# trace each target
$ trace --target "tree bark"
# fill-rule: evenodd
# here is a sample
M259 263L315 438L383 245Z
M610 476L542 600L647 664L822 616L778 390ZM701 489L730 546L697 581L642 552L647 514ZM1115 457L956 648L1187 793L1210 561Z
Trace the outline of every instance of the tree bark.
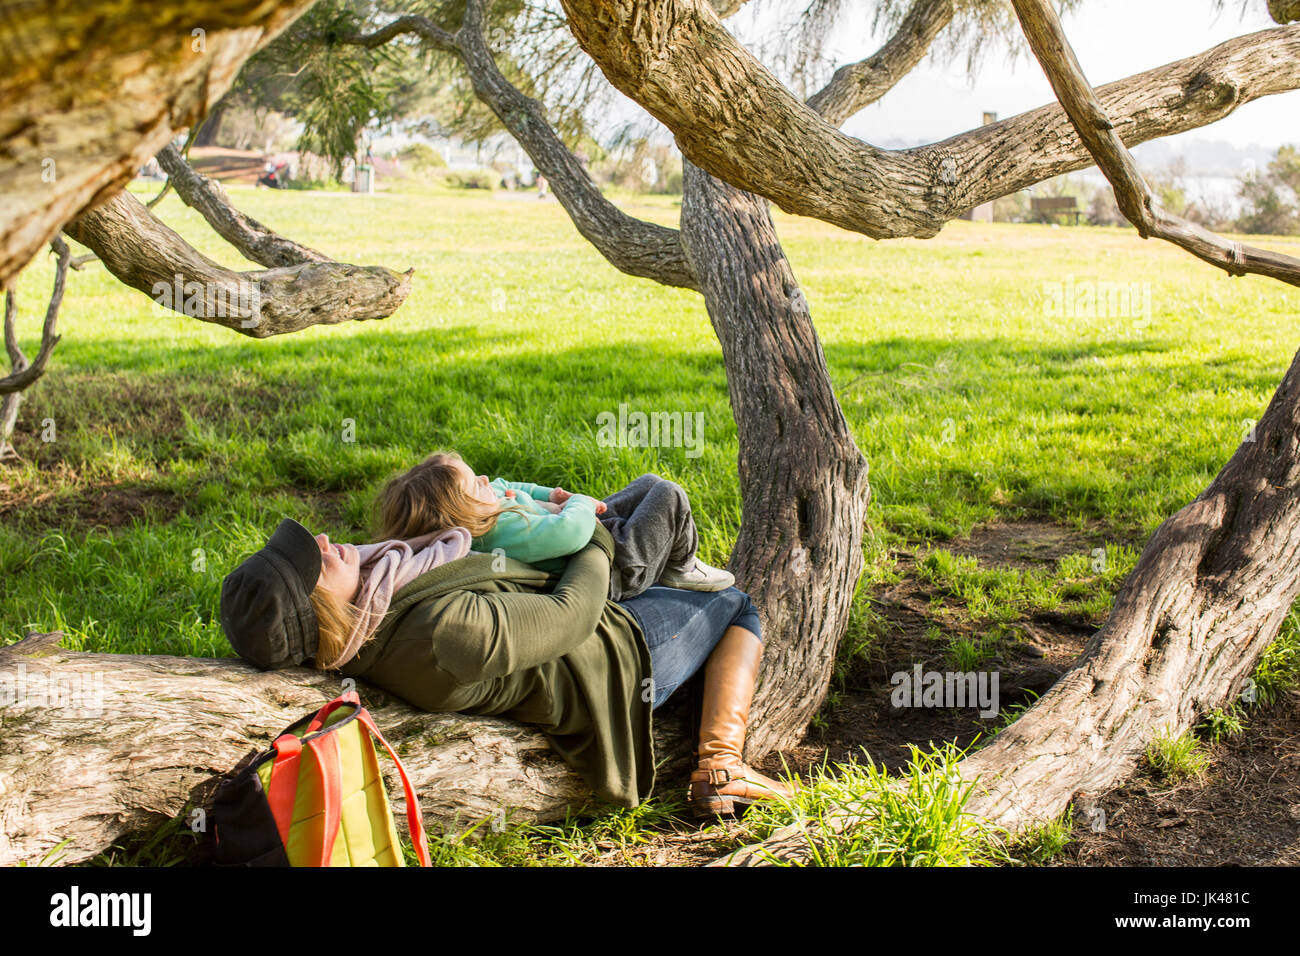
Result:
M75 863L91 858L122 837L151 830L187 807L209 808L218 780L255 749L265 749L278 731L346 689L338 676L301 667L264 673L238 660L104 654L64 650L58 633L29 637L0 651L0 866L36 863L60 842L69 840L60 862ZM423 712L368 684L355 687L388 741L400 753L419 797L426 828L460 830L486 818L513 823L551 821L593 797L589 788L551 749L542 732L509 720ZM685 737L680 719L656 713L656 752L662 777L684 767ZM380 759L397 820L404 825L405 804L401 782L391 761Z
M683 245L703 291L708 312L722 348L733 413L739 432L739 479L744 512L741 528L728 565L760 609L766 640L760 679L750 714L745 754L752 759L798 742L824 698L862 565L861 539L869 497L868 468L839 406L806 300L784 255L765 200L719 181L686 160L681 225Z
M138 168L181 130L197 122L230 85L245 59L274 37L313 4L314 0L198 0L185 3L122 4L119 0L84 0L75 5L0 1L0 187L0 285L17 273L63 224L127 184Z
M97 253L109 272L125 284L141 291L171 310L257 338L297 331L313 325L382 318L394 313L410 292L411 272L400 274L379 266L362 267L328 261L314 261L262 271L234 272L203 256L148 211L132 194L122 191L107 202L68 223L65 232Z

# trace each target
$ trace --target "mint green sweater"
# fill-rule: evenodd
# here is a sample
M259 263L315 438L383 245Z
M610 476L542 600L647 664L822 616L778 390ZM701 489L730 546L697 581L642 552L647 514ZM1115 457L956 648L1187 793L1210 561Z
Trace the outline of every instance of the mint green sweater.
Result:
M560 513L551 513L539 505L537 501L549 501L552 488L530 483L513 482L497 477L489 484L501 503L517 505L527 513L508 511L499 515L495 527L484 535L473 539L472 547L474 551L491 553L498 549L508 557L547 571L558 571L564 568L566 558L586 546L591 540L596 523L596 499L583 495L572 495L564 504Z

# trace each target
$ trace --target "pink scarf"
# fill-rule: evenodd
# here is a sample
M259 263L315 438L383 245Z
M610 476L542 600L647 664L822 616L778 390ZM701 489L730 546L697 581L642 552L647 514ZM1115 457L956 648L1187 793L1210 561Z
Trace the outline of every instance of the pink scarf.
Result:
M421 575L449 561L461 558L470 552L471 533L463 527L453 527L442 531L433 532L407 540L392 540L355 546L360 554L360 588L353 602L359 612L341 656L328 667L335 669L350 661L379 627L395 594L403 587Z

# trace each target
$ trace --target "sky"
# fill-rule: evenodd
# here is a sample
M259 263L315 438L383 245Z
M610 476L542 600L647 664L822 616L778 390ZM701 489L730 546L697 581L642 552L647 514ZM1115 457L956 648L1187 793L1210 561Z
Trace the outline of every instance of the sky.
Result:
M1265 0L1249 0L1244 19L1240 0L1230 0L1220 14L1214 14L1212 0L1087 0L1086 11L1064 17L1063 25L1090 82L1095 86L1201 52L1227 39L1277 25L1266 15ZM1004 47L989 48L972 86L963 57L948 65L926 60L878 103L861 112L842 127L846 133L876 144L898 139L910 143L936 141L980 124L984 110L1005 118L1056 99L1037 62L1028 54L1009 65ZM1300 91L1261 98L1240 108L1223 121L1164 140L1172 145L1194 139L1225 140L1242 147L1254 144L1272 149L1286 142L1300 143ZM836 65L866 57L885 37L870 37L867 15L848 16L835 33L844 39L835 46ZM729 26L742 38L773 23L771 7L758 13L765 21L742 12Z

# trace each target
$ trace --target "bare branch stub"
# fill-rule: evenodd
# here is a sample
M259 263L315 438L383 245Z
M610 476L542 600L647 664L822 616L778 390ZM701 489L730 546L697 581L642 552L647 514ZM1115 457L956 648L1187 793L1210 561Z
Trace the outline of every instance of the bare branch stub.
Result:
M1107 112L1087 80L1064 31L1056 11L1048 0L1011 0L1026 37L1081 140L1114 189L1118 206L1143 238L1162 238L1235 276L1253 273L1268 276L1293 285L1300 285L1300 259L1223 238L1160 207Z
M29 362L17 342L14 324L16 316L16 305L13 289L7 290L4 325L5 345L11 361L11 374L0 380L0 396L24 391L41 377L52 353L61 338L55 331L71 259L69 247L60 233L51 240L51 248L57 257L56 274L42 329L41 343L36 357Z

